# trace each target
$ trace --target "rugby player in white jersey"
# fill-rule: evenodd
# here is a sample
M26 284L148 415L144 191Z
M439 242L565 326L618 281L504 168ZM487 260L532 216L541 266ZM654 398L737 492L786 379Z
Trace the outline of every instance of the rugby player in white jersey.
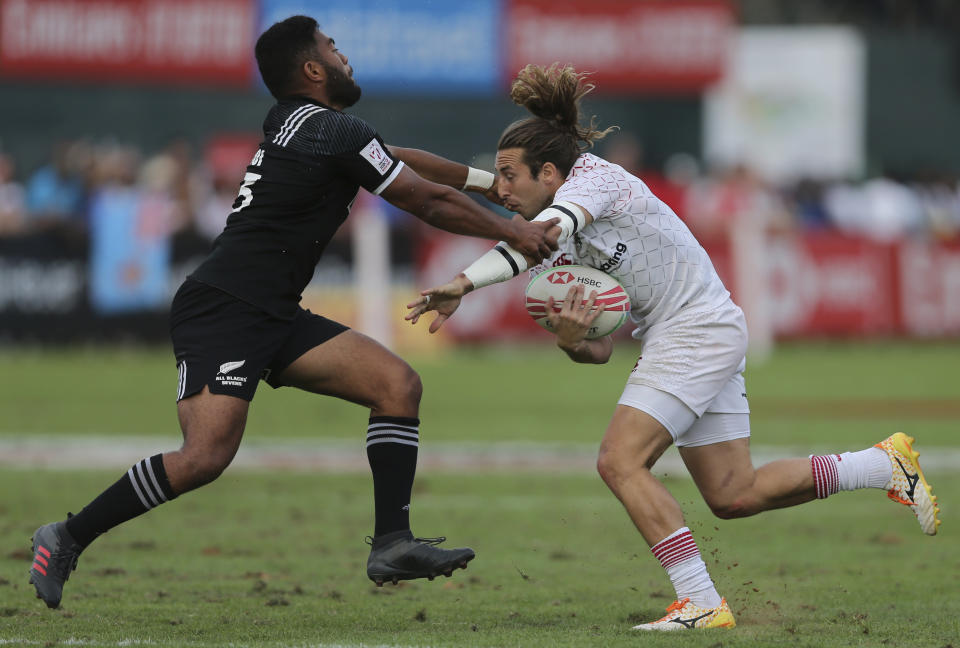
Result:
M728 603L719 595L676 501L650 470L673 442L710 509L720 518L735 518L824 498L843 489L879 488L914 511L924 533L935 535L938 525L936 501L922 473L909 437L899 433L863 451L779 460L754 469L749 452L750 422L743 374L748 337L743 314L720 280L706 252L675 213L634 176L618 166L584 151L607 133L579 123L579 99L593 88L573 68L554 65L549 68L527 66L512 84L511 98L534 116L510 125L500 137L496 159L497 191L505 207L531 220L560 217L560 247L553 257L530 270L533 274L553 265L579 263L603 270L621 282L632 300L633 337L641 341L641 354L619 399L600 448L597 468L669 575L678 596L662 619L636 626L636 630L676 630L735 626ZM511 278L531 266L531 260L501 243L447 284L422 292L406 317L414 323L428 310L438 313L429 330L436 332L469 291ZM559 306L551 299L546 308L560 348L576 363L605 363L612 354L612 338L585 339L586 332L603 307L578 284Z

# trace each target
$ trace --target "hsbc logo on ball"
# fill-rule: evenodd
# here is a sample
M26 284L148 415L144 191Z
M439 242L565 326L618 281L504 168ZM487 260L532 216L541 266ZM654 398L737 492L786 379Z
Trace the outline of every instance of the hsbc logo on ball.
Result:
M547 280L553 284L568 284L574 280L573 274L568 271L558 271L548 275Z

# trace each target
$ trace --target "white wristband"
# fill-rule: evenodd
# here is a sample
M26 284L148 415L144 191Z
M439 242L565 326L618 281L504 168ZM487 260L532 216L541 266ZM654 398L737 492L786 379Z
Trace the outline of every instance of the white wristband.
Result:
M506 243L501 242L469 266L463 273L471 282L476 289L495 283L502 282L514 277L527 268L527 262L524 256L519 253Z
M485 191L492 188L495 178L493 173L468 166L468 174L463 189L472 188L476 188Z
M577 205L573 203L565 201L559 201L551 205L536 216L533 221L545 221L559 216L558 226L562 229L557 242L561 242L584 227L586 219L582 209Z

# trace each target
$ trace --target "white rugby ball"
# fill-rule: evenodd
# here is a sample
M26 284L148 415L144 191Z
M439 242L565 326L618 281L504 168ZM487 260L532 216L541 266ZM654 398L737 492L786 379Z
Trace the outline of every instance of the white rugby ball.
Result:
M554 312L559 312L566 296L571 287L581 284L584 288L584 301L589 298L590 293L595 290L598 294L595 304L605 304L605 310L595 319L585 338L590 339L602 337L618 329L626 320L631 308L629 296L619 282L611 276L597 269L582 265L564 265L551 268L542 272L533 278L526 287L526 310L538 325L547 330L553 332L546 311L548 298L552 296L555 300Z

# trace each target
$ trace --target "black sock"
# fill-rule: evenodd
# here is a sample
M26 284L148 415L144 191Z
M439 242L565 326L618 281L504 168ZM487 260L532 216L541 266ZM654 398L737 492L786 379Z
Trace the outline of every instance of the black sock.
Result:
M409 507L417 460L419 419L413 418L378 416L370 418L367 435L367 455L373 476L375 505L375 536L409 529Z
M85 548L99 535L124 522L140 515L164 502L171 500L176 497L171 488L164 467L161 453L142 460L129 469L125 475L102 493L77 514L70 517L66 522L67 530L77 543Z

